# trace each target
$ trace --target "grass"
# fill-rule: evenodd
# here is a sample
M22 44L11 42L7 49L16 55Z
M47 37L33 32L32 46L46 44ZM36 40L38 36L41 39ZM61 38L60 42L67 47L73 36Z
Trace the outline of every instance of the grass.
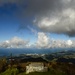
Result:
M19 72L17 68L11 68L13 69L8 69L4 72L0 74L1 75L17 75Z
M0 74L1 75L67 75L67 74L63 72L60 70L61 71L57 70L51 68L48 72L35 72L27 74L25 72L21 72L21 74L17 68L11 68L9 69L8 69L4 72Z

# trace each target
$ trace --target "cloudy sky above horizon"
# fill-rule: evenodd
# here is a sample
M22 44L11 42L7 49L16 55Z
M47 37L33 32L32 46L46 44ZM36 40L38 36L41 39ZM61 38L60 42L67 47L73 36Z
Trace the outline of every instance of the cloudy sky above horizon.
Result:
M75 0L0 0L0 47L7 48L43 48L60 47L74 47L75 45Z

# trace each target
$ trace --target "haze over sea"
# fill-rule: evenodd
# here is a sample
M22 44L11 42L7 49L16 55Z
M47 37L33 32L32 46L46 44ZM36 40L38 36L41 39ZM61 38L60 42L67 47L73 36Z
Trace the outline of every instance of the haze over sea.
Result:
M0 56L8 56L12 53L14 55L27 54L50 54L51 53L64 51L71 50L75 50L75 48L59 48L47 49L28 49L24 48L26 49L20 48L21 49L11 48L7 49L9 48L0 48Z

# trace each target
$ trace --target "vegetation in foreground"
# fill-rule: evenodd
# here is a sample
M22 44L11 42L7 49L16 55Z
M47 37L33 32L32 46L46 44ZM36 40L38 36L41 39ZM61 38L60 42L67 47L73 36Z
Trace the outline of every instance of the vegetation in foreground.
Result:
M20 74L17 68L11 68L13 69L8 69L4 72L0 74L1 75L68 75L66 73L59 71L55 70L51 70L47 72L35 72L27 74L25 72L21 73Z
M18 63L10 64L12 63L8 64L5 58L1 59L0 60L0 75L75 75L75 64L69 63L55 62L53 62L55 61L46 63L44 64L48 67L48 71L46 72L42 72L38 73L40 72L35 72L27 74L25 73L26 69L26 64L29 64L27 63Z

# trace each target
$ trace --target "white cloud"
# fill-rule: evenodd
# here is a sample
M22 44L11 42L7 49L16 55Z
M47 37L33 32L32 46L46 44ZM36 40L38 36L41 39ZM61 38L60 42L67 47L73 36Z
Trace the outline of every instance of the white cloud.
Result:
M44 49L51 48L68 48L75 47L75 40L64 40L58 39L56 40L52 38L49 38L51 37L46 34L47 33L42 32L38 32L37 38L36 42L35 42L31 44L30 45L30 40L24 40L20 38L16 37L14 37L11 39L10 40L6 40L5 42L0 43L0 47L5 48L35 48L42 49L46 48Z
M69 46L72 45L72 41L70 40L68 40L67 43Z
M54 2L53 0L54 5L52 5L52 7L46 10L45 13L43 12L37 15L37 17L36 17L34 22L37 27L42 31L47 32L61 34L65 34L71 36L75 36L75 1L73 0L59 0L61 1L57 0ZM60 2L61 6L60 4L61 8L61 9L58 7ZM56 1L56 5L55 3Z
M75 46L75 42L72 41L74 40L65 40L59 39L55 40L55 39L49 37L46 33L42 32L38 32L38 37L36 43L34 44L37 44L33 46L36 48L67 48L74 47Z
M20 38L16 37L11 38L13 39L7 40L4 42L0 43L0 47L9 48L24 48L29 46L29 40L24 40Z
M59 22L59 19L55 19L54 17L54 19L44 18L38 23L38 25L40 28L45 27L50 27L48 26L57 25L55 24Z
M39 48L68 48L75 47L75 41L73 40L67 40L57 39L49 38L51 37L46 34L47 33L42 32L38 32L38 37L36 42L34 46L32 47Z
M75 10L73 9L67 9L63 10L62 12L60 12L58 16L54 16L53 14L53 17L51 17L47 16L41 19L42 20L37 19L36 22L35 22L38 27L39 29L40 27L40 30L47 32L49 32L61 34L68 34L70 36L74 36L75 30Z
M50 41L50 40L46 33L40 32L38 32L38 37L36 43L36 47L39 48L48 48Z

